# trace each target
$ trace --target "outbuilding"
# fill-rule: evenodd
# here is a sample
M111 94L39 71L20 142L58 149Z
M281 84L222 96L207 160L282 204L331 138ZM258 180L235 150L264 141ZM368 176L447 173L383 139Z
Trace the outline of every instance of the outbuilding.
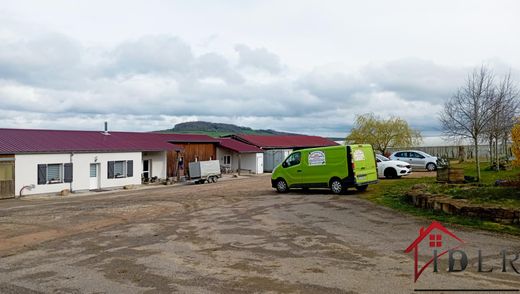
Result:
M173 143L177 146L181 147L182 151L181 153L176 150L171 150L167 153L168 169L168 177L175 177L179 178L189 174L189 162L212 160L217 159L217 147L219 143L219 140L209 136L201 134L162 134L168 138L168 142Z
M263 155L263 150L255 146L238 141L231 138L219 138L219 145L217 148L217 158L219 159L221 167L226 171L231 172L240 172L244 171L255 174L261 174L264 170L263 166L264 162Z
M247 144L255 146L263 150L264 172L272 172L275 167L279 164L294 150L317 147L334 146L339 144L329 139L317 136L295 135L232 135L231 138Z
M27 195L31 194L54 193L64 190L77 191L96 190L141 184L144 179L155 178L167 178L167 152L181 152L183 148L168 142L169 138L167 135L151 133L80 131L40 130L18 129L0 129L0 198L9 198L19 194Z

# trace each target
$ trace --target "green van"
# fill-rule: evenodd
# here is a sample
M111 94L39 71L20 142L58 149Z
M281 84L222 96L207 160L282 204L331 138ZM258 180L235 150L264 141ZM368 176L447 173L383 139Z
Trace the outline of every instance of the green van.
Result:
M354 187L360 191L365 191L369 184L377 183L378 179L375 155L371 145L367 144L358 144L360 145L337 146L317 148L303 149L292 152L281 164L276 167L272 174L271 182L273 187L280 193L288 192L290 188L330 188L333 193L338 194L345 192L350 187Z

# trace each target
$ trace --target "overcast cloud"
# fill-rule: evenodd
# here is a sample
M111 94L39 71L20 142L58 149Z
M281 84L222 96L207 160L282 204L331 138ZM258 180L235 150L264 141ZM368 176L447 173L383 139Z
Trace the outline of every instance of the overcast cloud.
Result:
M520 21L516 15L520 8L518 1L440 1L419 3L415 1L351 1L218 1L129 1L18 1L3 1L0 15L0 127L79 129L101 129L103 121L109 121L111 129L145 131L169 128L182 121L204 120L303 133L342 137L348 133L356 114L373 112L383 117L399 115L427 135L438 134L437 114L442 104L460 84L470 69L483 63L490 64L499 74L510 69L518 81L520 65Z

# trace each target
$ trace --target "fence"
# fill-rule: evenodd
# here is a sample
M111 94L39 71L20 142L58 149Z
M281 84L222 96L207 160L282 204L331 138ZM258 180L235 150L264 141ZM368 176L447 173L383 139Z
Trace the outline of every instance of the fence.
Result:
M475 158L475 147L471 145L462 145L458 146L434 146L422 147L400 148L388 148L387 151L390 154L394 152L406 149L423 151L424 152L434 156L453 159L457 159L464 158L464 160L473 159ZM479 145L479 158L486 161L489 161L491 154L490 145ZM507 146L499 145L499 157L503 157L505 156L509 158L512 156L511 146L509 143Z

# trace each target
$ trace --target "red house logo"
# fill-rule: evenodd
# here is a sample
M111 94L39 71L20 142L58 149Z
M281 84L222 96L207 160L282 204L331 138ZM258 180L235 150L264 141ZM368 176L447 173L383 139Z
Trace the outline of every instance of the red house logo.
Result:
M444 227L441 223L434 221L429 227L425 229L421 227L418 238L405 250L405 253L414 252L414 282L416 282L425 269L437 258L447 253L451 250L459 248L464 242L454 234ZM433 256L419 269L419 247L431 250ZM455 245L451 244L455 243Z

